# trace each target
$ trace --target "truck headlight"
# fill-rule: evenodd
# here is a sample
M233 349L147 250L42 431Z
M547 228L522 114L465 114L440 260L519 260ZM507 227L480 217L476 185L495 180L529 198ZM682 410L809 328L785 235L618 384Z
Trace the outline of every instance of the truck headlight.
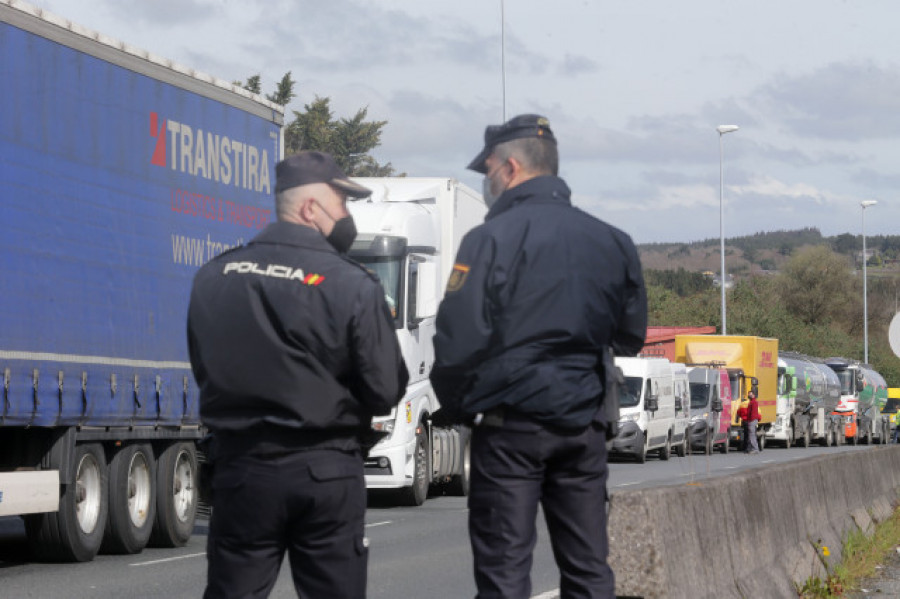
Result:
M640 417L640 413L632 413L630 414L621 415L619 419L619 424L623 424L631 422L637 422Z
M381 421L375 421L372 423L372 427L375 431L384 432L390 434L394 431L394 420L383 420Z

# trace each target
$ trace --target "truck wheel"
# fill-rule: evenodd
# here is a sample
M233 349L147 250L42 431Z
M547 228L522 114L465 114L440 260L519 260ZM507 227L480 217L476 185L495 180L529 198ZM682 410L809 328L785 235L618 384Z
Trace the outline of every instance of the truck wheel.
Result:
M189 442L181 442L172 444L165 448L159 457L157 468L157 485L156 516L149 543L156 547L180 547L186 544L192 534L198 506L198 479L199 473L197 456L194 444Z
M759 451L763 451L765 449L766 443L766 435L764 434L760 434L757 439L757 443Z
M720 450L723 455L727 455L729 453L730 449L730 444L727 438L722 444L720 448Z
M462 426L459 429L460 459L461 474L453 476L447 485L447 491L449 495L460 496L468 496L470 485L470 461L471 431L468 427Z
M805 428L801 439L801 443L800 443L803 448L809 448L811 442L809 429Z
M706 455L711 455L713 451L713 434L711 431L707 430L704 450ZM726 444L729 442L726 438Z
M665 443L663 447L659 449L658 453L660 460L666 461L670 459L671 455L671 432L667 435Z
M156 466L151 447L145 444L131 444L121 448L110 461L108 485L109 497L108 519L101 550L107 553L124 554L132 554L140 552L147 544L152 530L156 507Z
M107 502L108 486L106 460L102 447L97 444L76 445L74 459L75 479L73 483L61 485L59 512L28 515L25 519L28 542L32 552L38 559L50 561L68 561L83 562L92 560L100 548L107 518Z
M414 455L414 475L411 487L405 487L400 490L400 500L403 505L414 506L421 506L427 497L430 481L430 461L429 457L430 453L426 429L421 423L416 432Z
M635 455L635 459L636 463L642 464L646 462L647 455L646 442L646 434L641 435L641 443L639 449Z
M870 446L873 445L873 434L871 428L869 428L866 432L865 440L865 444Z
M687 433L685 432L683 437L682 442L675 447L675 452L678 457L683 457L687 454L688 448Z
M833 429L833 433L835 438L835 446L838 447L844 445L845 439L843 432L842 427L838 426L837 428Z
M794 428L792 423L789 423L787 427L785 441L785 448L787 449L791 448L793 441Z

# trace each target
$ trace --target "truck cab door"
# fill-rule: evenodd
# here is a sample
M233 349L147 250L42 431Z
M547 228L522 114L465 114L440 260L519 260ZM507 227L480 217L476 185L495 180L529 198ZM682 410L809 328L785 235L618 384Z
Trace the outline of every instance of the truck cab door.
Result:
M405 350L411 383L428 377L434 362L433 336L434 337L438 295L437 290L439 283L437 275L437 266L433 256L409 254L406 272L406 319L405 328L408 333Z

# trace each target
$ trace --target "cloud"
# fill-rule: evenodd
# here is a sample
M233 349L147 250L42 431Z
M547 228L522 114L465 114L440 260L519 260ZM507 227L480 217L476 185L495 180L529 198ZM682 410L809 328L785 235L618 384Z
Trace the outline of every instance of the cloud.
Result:
M728 189L744 198L753 199L765 198L769 201L778 202L784 201L795 202L811 202L820 206L836 201L837 197L810 184L804 183L786 183L769 176L759 175L753 177L747 184L728 186Z
M598 72L599 70L599 64L594 60L585 56L566 53L558 67L559 74L563 76L567 76L571 77Z
M792 76L781 74L759 91L759 98L778 109L771 112L790 133L811 138L855 141L890 138L900 135L900 121L897 117L900 94L900 69L895 65L883 66L871 61L842 63L836 62L804 75Z
M900 186L900 174L893 173L888 174L867 168L859 169L852 173L850 180L857 184L863 185L870 189L876 190L881 189L889 192L893 195Z
M137 22L144 22L154 26L160 25L169 26L184 26L195 23L208 22L224 15L222 2L214 0L155 0L151 2L146 0L121 0L107 5L111 7L110 12L119 18Z

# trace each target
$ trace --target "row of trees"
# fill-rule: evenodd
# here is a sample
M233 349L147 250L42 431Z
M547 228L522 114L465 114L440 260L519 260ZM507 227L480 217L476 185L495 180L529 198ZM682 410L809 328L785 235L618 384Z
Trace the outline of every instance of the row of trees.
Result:
M821 357L840 356L863 359L863 309L861 277L854 275L848 258L821 244L796 253L778 275L751 277L738 281L727 297L728 333L736 335L754 335L779 339L779 348ZM720 325L720 292L709 283L697 290L695 273L661 275L659 270L645 272L651 324L665 326ZM887 337L887 330L900 296L900 278L869 278L868 294L869 322L869 361L887 380L890 386L900 386L900 360L891 351Z
M336 119L330 105L330 98L316 96L313 102L305 105L302 111L293 111L294 118L285 127L285 154L290 155L302 150L316 150L329 153L349 176L370 177L401 176L405 173L397 173L391 163L381 164L370 153L380 145L382 130L388 121L367 121L367 108L360 108L353 117ZM285 107L296 96L294 89L296 83L289 71L277 82L275 91L264 96L272 102ZM261 94L261 75L255 75L242 82L233 83L255 94Z
M739 250L742 258L765 269L773 269L777 263L771 257L788 257L802 248L812 245L826 245L835 252L857 260L862 248L862 236L846 233L831 237L823 237L817 228L804 228L799 230L763 232L748 236L736 237L727 239L726 253L730 255ZM704 250L717 251L720 243L720 239L708 239L694 243L642 244L641 249L649 251L664 251L670 260L677 261L690 257L693 250ZM900 235L867 235L867 249L874 254L871 264L879 265L887 261L900 259Z

